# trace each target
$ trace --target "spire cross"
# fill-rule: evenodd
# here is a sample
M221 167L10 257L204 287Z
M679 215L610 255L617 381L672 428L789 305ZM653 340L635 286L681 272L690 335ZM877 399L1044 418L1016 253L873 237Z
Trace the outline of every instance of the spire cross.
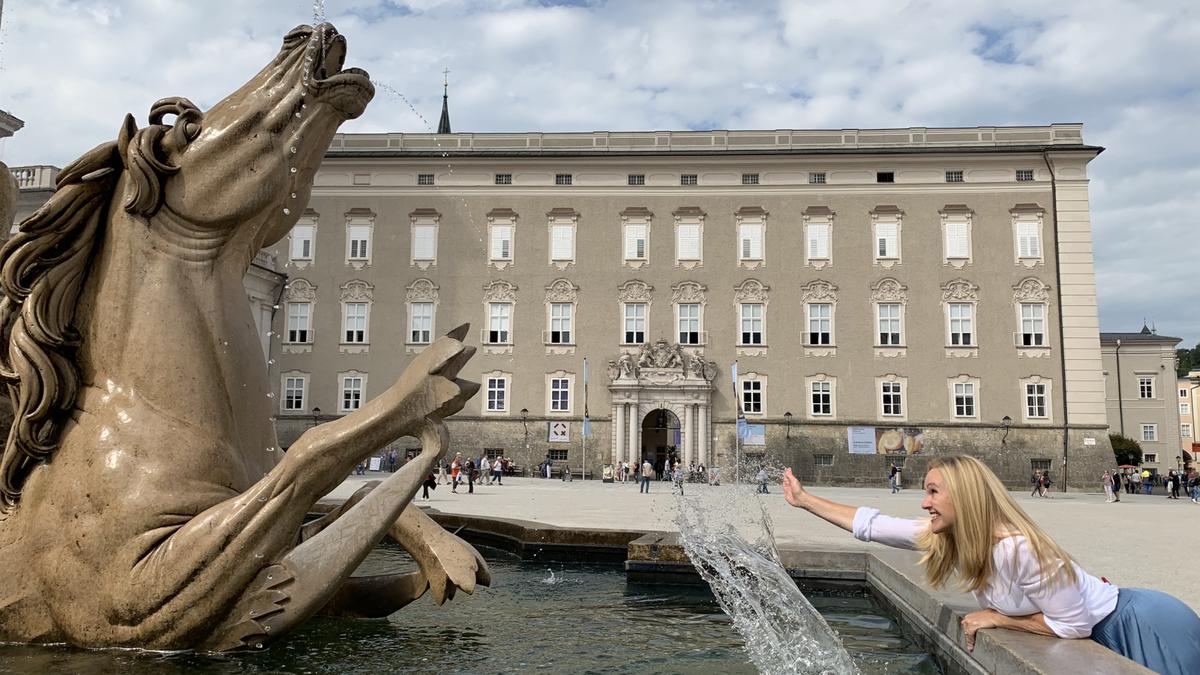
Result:
M444 89L444 96L447 92L448 88L448 75L450 71L447 67L446 69L443 69L444 83L443 81Z

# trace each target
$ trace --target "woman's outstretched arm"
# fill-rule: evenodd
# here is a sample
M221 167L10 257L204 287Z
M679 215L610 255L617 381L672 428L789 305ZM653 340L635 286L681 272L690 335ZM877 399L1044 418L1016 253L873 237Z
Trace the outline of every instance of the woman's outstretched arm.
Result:
M858 507L843 504L811 494L802 485L788 467L783 476L783 488L786 501L794 507L802 508L835 525L853 533L853 523Z

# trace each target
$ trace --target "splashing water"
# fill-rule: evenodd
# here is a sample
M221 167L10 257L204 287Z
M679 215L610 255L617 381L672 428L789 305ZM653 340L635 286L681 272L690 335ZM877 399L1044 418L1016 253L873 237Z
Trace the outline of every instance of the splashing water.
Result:
M676 521L685 551L744 640L748 654L759 671L766 674L855 675L859 672L837 635L799 589L782 564L775 546L771 522L763 504L746 490L734 491L739 504L758 506L749 522L738 523L737 518L751 515L726 503L716 503L712 496L681 497ZM746 533L754 537L754 544L747 540Z

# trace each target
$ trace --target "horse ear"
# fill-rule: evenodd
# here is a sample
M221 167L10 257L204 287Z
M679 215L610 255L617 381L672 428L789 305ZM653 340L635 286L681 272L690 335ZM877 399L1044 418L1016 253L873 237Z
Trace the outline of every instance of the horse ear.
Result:
M128 165L127 158L128 147L138 130L134 116L127 113L124 119L118 135L117 144L117 148L124 164Z

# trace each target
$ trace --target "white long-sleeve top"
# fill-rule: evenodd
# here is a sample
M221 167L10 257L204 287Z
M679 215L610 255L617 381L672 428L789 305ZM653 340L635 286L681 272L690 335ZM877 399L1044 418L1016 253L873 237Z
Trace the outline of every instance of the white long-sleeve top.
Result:
M1089 638L1094 626L1116 609L1119 588L1090 575L1074 564L1077 581L1073 584L1062 577L1052 584L1044 583L1038 560L1023 535L1001 538L992 548L994 574L983 589L973 592L981 608L990 608L1009 616L1024 616L1041 612L1048 627L1057 635L1064 638ZM876 508L860 507L856 512L853 523L853 533L856 538L868 542L875 542L898 548L915 549L917 536L928 525L927 521L903 519L882 515Z

